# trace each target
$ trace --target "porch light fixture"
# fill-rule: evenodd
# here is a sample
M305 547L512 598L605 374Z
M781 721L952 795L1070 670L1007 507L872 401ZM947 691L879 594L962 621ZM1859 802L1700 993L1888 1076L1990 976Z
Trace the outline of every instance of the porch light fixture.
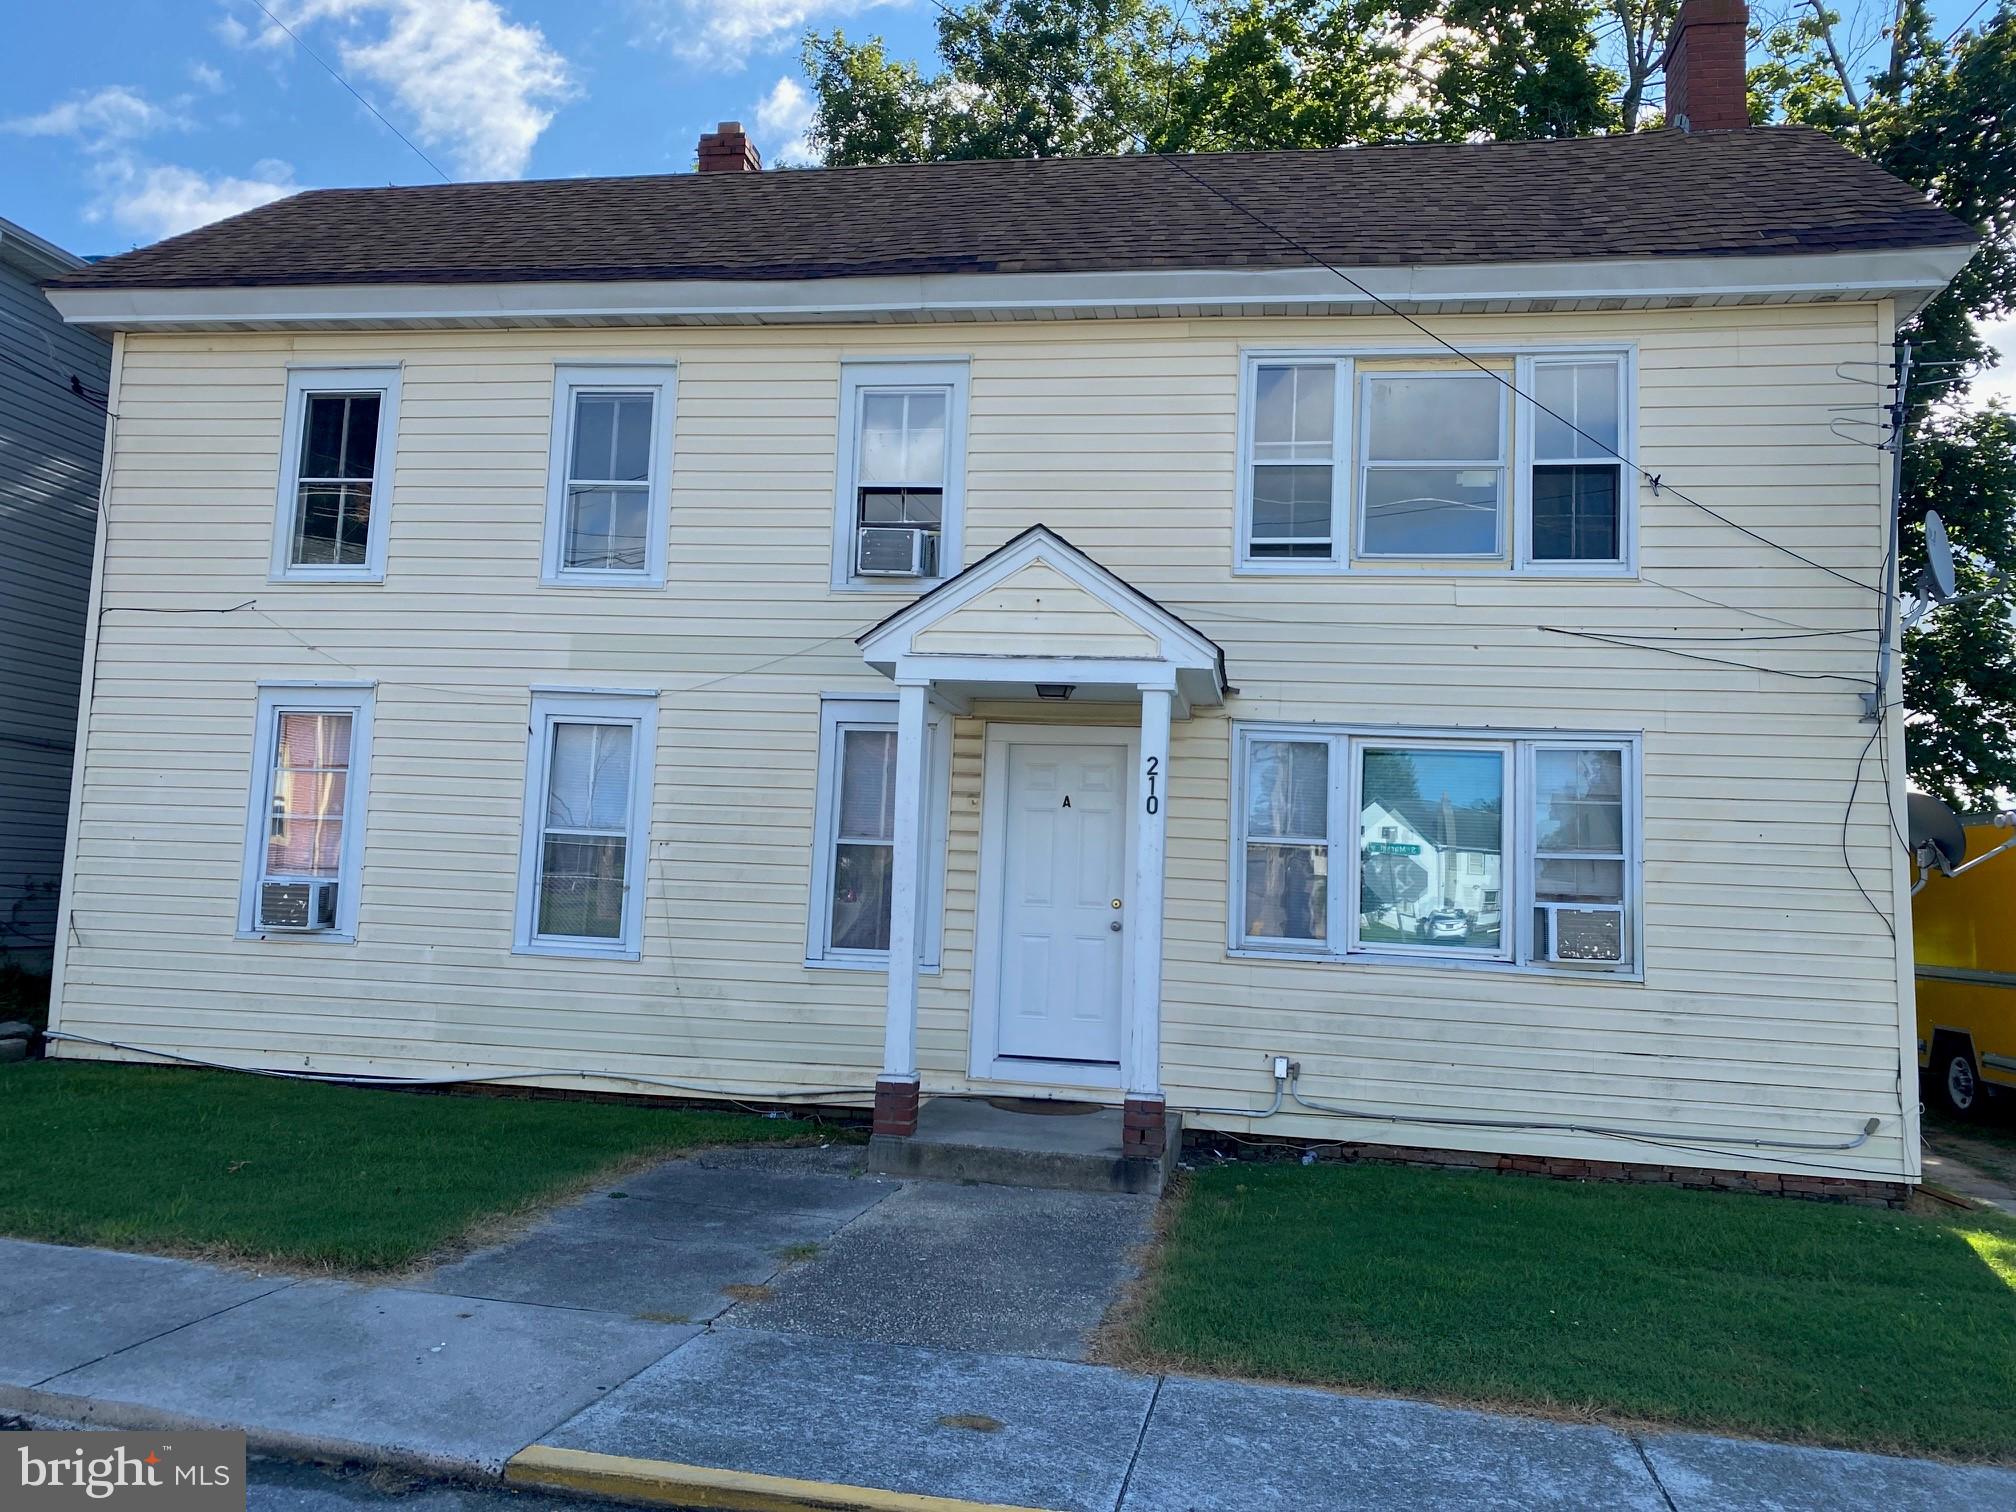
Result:
M1035 690L1039 699L1058 701L1067 701L1075 690L1075 685L1067 684L1035 684Z

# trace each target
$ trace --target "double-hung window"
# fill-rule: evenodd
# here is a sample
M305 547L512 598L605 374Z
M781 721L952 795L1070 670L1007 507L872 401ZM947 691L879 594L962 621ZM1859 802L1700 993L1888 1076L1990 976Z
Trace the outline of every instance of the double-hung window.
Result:
M830 699L822 700L818 791L807 965L886 968L890 932L896 773L896 703L891 699ZM929 717L924 765L926 794L925 869L922 893L925 926L920 931L920 964L929 971L938 967L949 772L949 737L940 717Z
M1250 572L1423 571L1565 573L1624 572L1632 561L1630 363L1624 351L1566 351L1482 356L1473 363L1444 358L1288 353L1247 358L1241 430L1239 565Z
M640 955L656 720L655 695L540 693L533 698L527 768L525 834L521 854L516 949L532 953L637 959Z
M1489 373L1457 371L1426 373L1367 373L1362 380L1362 416L1359 557L1409 559L1493 557L1501 556L1506 497L1507 389Z
M967 375L964 362L930 361L894 364L847 363L842 368L841 436L833 579L835 587L901 587L938 581L959 568L961 539Z
M270 685L260 691L238 932L265 937L296 936L346 940L355 938L373 699L368 686Z
M1625 498L1627 494L1624 361L1616 356L1530 358L1521 363L1521 390L1531 397L1527 446L1530 454L1530 527L1524 550L1529 564L1554 568L1614 564L1627 558Z
M1248 487L1250 516L1249 553L1256 561L1326 563L1334 562L1340 537L1338 508L1341 495L1338 443L1345 430L1339 408L1341 395L1349 390L1349 364L1269 362L1254 366Z
M669 520L673 375L669 367L621 368L569 364L556 370L543 577L547 584L613 587L657 587L665 581Z
M1637 960L1634 858L1636 742L1628 737L1426 735L1250 725L1238 731L1241 829L1235 841L1233 942L1234 948L1337 959L1454 960L1578 970L1632 971Z
M400 374L398 368L294 369L289 375L271 574L277 580L381 582L384 574L386 529L395 451Z

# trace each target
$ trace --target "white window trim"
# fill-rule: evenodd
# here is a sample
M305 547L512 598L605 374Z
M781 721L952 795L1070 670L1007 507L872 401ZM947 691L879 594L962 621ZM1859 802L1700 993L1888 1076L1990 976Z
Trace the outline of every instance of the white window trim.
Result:
M556 587L627 588L663 588L667 571L676 381L676 365L556 363L550 429L549 471L542 555L542 586ZM563 568L567 475L575 411L574 396L581 390L650 393L653 403L650 455L652 474L648 497L646 566L635 570Z
M1638 558L1637 381L1635 349L1620 346L1522 352L1515 364L1515 382L1523 395L1536 395L1537 367L1551 363L1614 361L1619 369L1619 529L1619 558L1611 561L1537 561L1532 556L1532 470L1538 463L1534 441L1537 429L1537 403L1523 399L1517 401L1518 427L1515 438L1513 537L1514 570L1524 574L1563 577L1615 577L1636 575ZM1583 459L1592 464L1604 459Z
M1237 535L1238 570L1260 573L1281 574L1331 573L1341 570L1348 547L1355 470L1352 464L1351 396L1355 391L1355 365L1351 358L1318 353L1302 356L1287 354L1249 355L1242 365L1238 428ZM1331 367L1335 374L1333 417L1330 552L1327 558L1280 558L1255 556L1251 549L1253 538L1254 429L1257 418L1258 374L1261 368L1278 366Z
M287 943L354 944L359 913L364 835L367 819L375 687L370 683L274 682L259 683L236 935L240 938ZM258 904L270 824L274 764L279 718L283 712L347 713L352 716L350 766L345 786L345 814L339 867L336 926L333 930L263 931L258 925Z
M805 967L818 969L887 970L888 952L839 949L830 945L831 890L838 821L841 732L848 727L896 728L896 697L846 695L821 698L814 836ZM920 969L928 974L940 971L952 739L949 717L940 709L927 708L927 805L924 841L926 849L925 918L920 940Z
M533 693L529 718L522 833L513 950L517 954L635 961L641 959L644 910L650 872L649 846L653 779L656 768L657 699L655 694L545 691ZM558 721L631 725L633 738L622 937L613 941L576 937L541 937L535 933L538 876L542 848L553 723Z
M837 591L915 596L959 573L963 562L963 516L970 364L966 357L867 361L841 361L834 516L830 586ZM942 387L948 390L945 480L942 509L937 576L882 580L860 577L855 572L856 471L861 390L884 387Z
M289 367L269 578L271 582L382 583L385 574L386 550L396 462L402 372L398 366L346 367L298 366ZM381 404L365 562L355 566L316 565L296 566L290 562L307 400L311 392L380 392Z
M1642 735L1629 732L1546 729L1480 730L1234 721L1230 733L1232 765L1227 954L1234 958L1313 962L1371 968L1436 968L1644 982ZM1359 763L1352 756L1359 742L1387 747L1415 744L1461 748L1507 748L1507 865L1500 863L1501 916L1515 919L1503 959L1356 946L1352 905L1356 883L1357 853L1354 829L1340 830L1340 824L1355 823ZM1625 965L1553 963L1533 958L1534 751L1549 748L1613 748L1623 753L1626 942L1631 957ZM1329 840L1331 864L1326 905L1328 939L1322 942L1250 940L1244 935L1248 744L1255 739L1329 743Z
M1585 563L1534 561L1530 553L1532 403L1512 395L1512 450L1506 508L1501 513L1501 529L1510 533L1509 550L1500 552L1501 566L1488 556L1435 559L1346 556L1339 546L1357 541L1355 484L1360 430L1357 388L1363 362L1449 357L1448 348L1421 344L1242 348L1236 451L1237 530L1233 566L1234 575L1347 574L1364 577L1461 577L1635 578L1638 574L1638 356L1635 342L1524 342L1464 350L1481 362L1513 360L1513 382L1524 395L1533 392L1531 366L1534 361L1616 359L1621 365L1620 450L1624 455L1620 494L1622 561ZM1351 423L1339 432L1340 475L1335 504L1332 559L1278 560L1251 557L1251 441L1259 365L1338 363L1339 402Z

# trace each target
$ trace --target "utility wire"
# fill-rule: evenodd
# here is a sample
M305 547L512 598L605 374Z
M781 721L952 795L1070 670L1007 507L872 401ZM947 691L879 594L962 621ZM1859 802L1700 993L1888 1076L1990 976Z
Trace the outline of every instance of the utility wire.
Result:
M1949 46L1988 4L1990 0L1977 0L1977 3L1964 19L1944 38L1940 45L1942 51Z
M250 1L319 65L445 182L453 182L449 175L380 111L326 60L260 0Z
M1185 164L1180 157L1154 148L1141 134L1109 112L1098 112L1143 152L1167 164L1241 216L1249 220L1316 266L1326 271L1457 358L1499 383L1503 388L1598 447L1650 483L1656 496L1663 490L1728 527L1807 566L1874 595L1884 590L1814 559L1736 521L1663 481L1662 477L1627 458L1617 449L1518 388L1515 382L1437 334L1432 328L1346 273L1290 233L1255 212ZM929 1L946 18L953 18L953 11L941 0Z
M1553 626L1539 626L1543 632L1595 641L1627 649L1641 649L1657 651L1665 655L1721 666L1801 680L1845 682L1859 688L1866 686L1865 680L1847 674L1818 672L1800 672L1762 666L1745 662L1672 649L1656 645L1642 645L1630 638Z

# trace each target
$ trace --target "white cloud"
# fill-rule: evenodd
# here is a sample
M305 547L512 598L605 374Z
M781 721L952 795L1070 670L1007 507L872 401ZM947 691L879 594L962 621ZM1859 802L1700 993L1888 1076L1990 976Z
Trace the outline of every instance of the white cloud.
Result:
M772 88L754 107L753 116L758 129L757 145L765 154L766 162L782 166L803 166L817 163L818 159L806 135L814 115L814 105L805 88L792 76L780 76Z
M0 124L6 131L35 136L62 136L75 138L89 151L104 151L165 129L186 127L187 121L150 101L136 91L123 85L109 85L57 105L37 115L12 119Z
M1981 332L1995 348L1999 359L1996 366L1982 372L1969 387L1967 399L1970 408L1985 408L1990 398L2000 398L2009 409L2016 410L2016 318L1984 325Z
M207 174L180 165L125 163L108 176L104 190L86 214L87 219L110 222L151 241L240 213L301 190L290 165L276 160L264 160L254 166L249 177Z
M471 178L514 178L524 174L534 145L553 118L555 107L575 94L567 61L549 45L539 26L511 21L496 0L295 0L273 11L299 34L323 22L337 29L334 63L378 108L427 147L445 151L458 173ZM218 30L235 47L254 49L286 47L290 38L263 18L226 15ZM327 57L327 46L311 36L307 42ZM372 83L389 92L389 99L376 96Z
M210 64L197 60L189 66L190 77L203 89L211 93L221 93L225 87L225 81L221 72Z
M643 22L645 39L688 61L732 69L746 68L752 54L772 52L794 45L813 21L855 14L884 4L901 5L909 0L634 0Z

